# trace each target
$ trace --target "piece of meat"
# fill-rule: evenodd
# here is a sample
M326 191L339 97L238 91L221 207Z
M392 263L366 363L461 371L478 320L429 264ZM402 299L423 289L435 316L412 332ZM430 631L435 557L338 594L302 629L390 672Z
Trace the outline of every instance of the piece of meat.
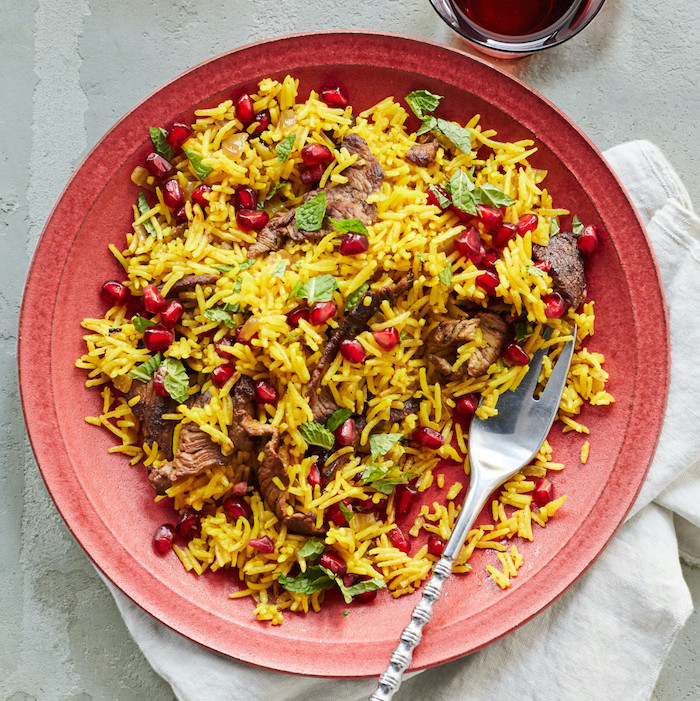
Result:
M175 282L170 288L168 295L176 295L183 291L195 289L196 285L215 285L221 275L212 273L212 274L187 275Z
M377 210L375 205L367 203L367 197L378 190L384 178L383 170L364 139L355 134L346 134L342 143L349 153L358 155L357 162L342 172L349 180L344 184L329 184L323 190L326 197L326 223L329 218L340 219L358 219L367 226L376 220ZM248 258L257 258L282 247L288 239L298 242L309 240L319 240L333 230L329 223L324 224L319 230L311 232L298 229L295 220L296 208L288 211L276 214L258 234L256 241L248 250ZM322 190L314 189L305 195L302 204L316 196Z
M164 397L155 392L152 378L146 383L137 380L133 381L127 396L130 400L135 396L139 396L139 402L132 407L133 414L139 422L139 443L147 442L150 446L154 441L169 460L173 458L173 434L175 422L162 419L163 415L176 411L177 403L169 397Z
M551 266L550 274L554 284L555 289L559 291L569 306L576 309L585 301L587 292L583 256L577 245L577 236L570 232L561 232L551 238L547 246L533 245L533 261L538 262L548 261Z
M286 470L286 464L287 460L285 451L280 448L280 439L279 432L276 428L265 446L263 453L263 459L258 469L258 480L262 496L281 522L285 524L290 531L306 535L322 535L326 532L325 528L316 528L316 516L310 512L305 513L297 512L287 514L289 480ZM276 476L286 489L280 489L274 481Z
M309 398L309 405L312 411L314 421L324 424L328 419L338 408L333 398L333 396L329 388L324 386L318 393L313 392Z
M275 429L270 425L259 422L255 417L255 397L254 381L248 376L242 375L233 388L232 399L233 404L232 421L228 433L236 449L255 453L255 439L272 435Z
M227 464L228 460L222 453L220 446L212 441L211 437L194 422L188 422L182 426L179 436L177 450L173 459L158 467L153 467L149 473L149 480L158 494L164 494L168 487L185 477L194 476L214 467ZM212 400L209 391L187 401L188 406L195 409L204 407Z
M497 360L502 352L507 336L508 328L506 322L498 315L488 312L481 312L474 317L442 322L431 332L426 343L426 353L428 360L443 377L451 380L458 379L467 374L471 377L477 377L485 373L490 365ZM476 350L466 362L453 373L452 366L456 360L459 347L468 342L473 341L480 327L487 346Z
M340 325L330 338L313 373L310 381L305 390L305 395L308 399L315 393L328 365L336 355L341 341L347 338L353 338L366 329L368 323L372 317L379 309L383 301L389 300L393 307L398 298L411 289L414 279L414 274L410 272L405 275L394 285L389 285L376 292L369 290L363 294L358 303L345 317ZM369 299L369 303L365 302Z
M409 149L406 154L406 159L419 166L426 167L434 162L440 142L434 136L423 143L416 144Z

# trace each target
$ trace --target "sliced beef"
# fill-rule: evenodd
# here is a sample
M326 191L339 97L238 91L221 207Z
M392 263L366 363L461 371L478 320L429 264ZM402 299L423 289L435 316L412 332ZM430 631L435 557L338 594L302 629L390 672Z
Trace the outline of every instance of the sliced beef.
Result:
M318 393L314 392L309 398L309 404L313 414L313 420L317 422L325 424L328 419L338 408L333 398L333 396L329 388L324 386Z
M367 197L378 190L384 178L383 170L364 139L355 134L349 134L344 137L342 144L350 154L357 154L359 159L342 173L348 178L348 183L327 185L324 189L327 205L325 218L344 219L358 219L366 225L373 223L377 216L376 205L367 203ZM248 250L248 258L257 258L282 247L288 239L298 242L309 240L319 240L333 230L328 222L318 230L313 232L298 229L295 222L295 209L276 214L258 234L256 242ZM314 198L321 190L315 189L306 194L301 203Z
M139 423L139 443L147 442L150 446L154 441L169 460L174 456L172 450L174 421L163 420L162 415L176 411L177 403L169 397L164 397L156 393L153 386L153 378L146 383L136 380L132 382L131 387L127 395L129 399L138 396L140 401L134 405L132 410Z
M263 459L258 469L258 480L262 496L281 522L285 524L290 531L307 535L322 535L326 532L325 528L318 529L315 524L316 519L313 513L294 512L293 514L287 514L289 480L286 470L287 459L284 450L280 448L280 440L279 433L276 428L264 448ZM276 476L285 487L284 491L280 489L274 481Z
M409 149L406 154L406 159L419 166L426 167L433 163L435 159L439 145L439 141L433 137L423 143L416 144Z
M215 285L221 275L211 273L211 274L187 275L175 282L170 288L168 295L176 295L183 291L192 290L198 285Z
M577 236L569 232L562 232L552 237L547 246L533 245L533 258L535 262L549 262L551 266L550 274L553 280L555 289L562 295L569 306L576 309L586 300L586 283L583 257L577 245Z
M390 285L376 292L369 290L360 298L359 302L345 317L341 324L331 337L326 345L304 394L308 398L315 394L322 377L329 364L336 355L341 341L347 338L353 338L366 329L368 322L378 311L383 301L389 300L393 307L398 299L412 287L414 279L414 273L410 272L405 275L394 285Z
M476 377L485 373L489 366L499 358L505 344L508 328L506 322L498 315L488 312L481 312L474 317L456 320L440 322L428 337L426 344L426 353L429 361L443 377L451 380L460 378L467 374L471 377ZM468 342L473 341L479 327L488 345L476 350L465 364L453 372L452 366L456 360L459 347Z
M417 398L413 397L405 401L402 409L391 409L389 421L392 424L399 423L412 414L417 414L419 409L421 400Z
M255 418L254 381L248 376L242 375L234 387L232 395L233 409L232 422L228 434L237 450L252 452L257 448L255 439L272 435L275 430L272 426L260 422Z
M190 422L183 425L179 435L179 439L176 453L173 459L161 466L152 468L149 473L149 480L158 494L162 494L174 483L186 477L198 475L211 468L225 464L229 461L222 453L219 445L213 442L210 436L205 432L194 422ZM205 407L211 400L211 395L208 391L187 402L188 406L195 409Z

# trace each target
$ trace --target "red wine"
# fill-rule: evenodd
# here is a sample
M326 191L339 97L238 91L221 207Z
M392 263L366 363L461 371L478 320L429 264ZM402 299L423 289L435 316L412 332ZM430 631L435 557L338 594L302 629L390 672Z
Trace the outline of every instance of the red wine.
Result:
M550 27L554 27L568 15L574 15L568 18L570 23L587 4L585 0L457 0L456 3L469 20L485 31L495 34L510 36L524 36L540 32Z

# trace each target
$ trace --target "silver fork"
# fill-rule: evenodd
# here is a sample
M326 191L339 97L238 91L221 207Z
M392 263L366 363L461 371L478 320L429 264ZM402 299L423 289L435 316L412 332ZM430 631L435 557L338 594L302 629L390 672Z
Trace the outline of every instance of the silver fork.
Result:
M440 560L436 563L432 577L425 587L420 601L413 611L411 622L403 631L399 644L392 655L388 669L380 676L378 688L370 697L370 701L389 701L400 687L403 674L411 662L414 650L421 640L423 628L432 617L433 605L441 595L443 584L452 571L452 566L475 520L491 493L533 459L547 436L554 420L563 391L573 353L576 331L574 326L573 339L566 343L539 399L535 399L533 395L538 383L543 357L550 349L541 349L534 354L527 373L515 391L505 393L499 398L497 415L486 420L474 417L469 434L470 484L462 509Z

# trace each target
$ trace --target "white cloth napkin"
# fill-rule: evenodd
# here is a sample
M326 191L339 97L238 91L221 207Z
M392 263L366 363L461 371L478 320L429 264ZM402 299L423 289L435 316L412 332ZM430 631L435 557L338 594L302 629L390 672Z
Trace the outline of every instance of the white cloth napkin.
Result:
M630 517L600 557L567 593L529 623L477 653L407 678L395 698L406 701L430 699L487 701L495 698L571 701L594 699L629 701L649 698L670 646L691 612L692 602L680 568L679 553L689 561L700 565L700 400L700 366L697 362L700 337L697 310L700 306L700 220L694 213L687 192L664 156L650 142L637 141L609 149L604 155L624 183L646 226L659 262L670 314L672 370L668 409L656 457ZM366 700L376 686L376 680L335 680L294 676L255 668L201 648L158 623L108 583L131 634L156 671L170 683L177 698L186 701L291 701Z

